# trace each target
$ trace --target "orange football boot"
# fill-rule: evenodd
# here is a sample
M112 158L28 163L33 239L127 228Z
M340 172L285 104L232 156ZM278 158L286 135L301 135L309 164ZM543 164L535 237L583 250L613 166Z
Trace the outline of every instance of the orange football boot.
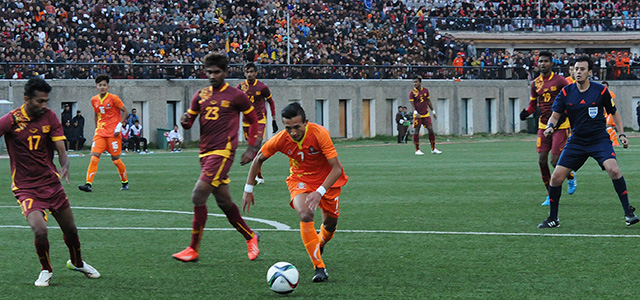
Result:
M199 254L193 248L189 247L186 248L186 249L180 252L173 254L172 253L172 257L183 262L195 262L198 260Z
M260 252L258 245L258 243L260 239L260 234L256 232L254 232L254 237L249 240L246 241L248 249L248 256L251 261L255 260L258 256Z

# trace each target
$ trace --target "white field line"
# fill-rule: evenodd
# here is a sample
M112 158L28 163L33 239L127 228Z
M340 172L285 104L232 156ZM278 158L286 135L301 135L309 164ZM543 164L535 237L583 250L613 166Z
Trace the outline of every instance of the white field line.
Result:
M461 232L453 231L405 231L383 230L357 230L339 229L338 232L343 233L372 233L395 234L413 234L436 235L472 235L495 236L531 236L554 237L576 237L599 238L640 238L640 235L622 234L580 234L542 233L486 232L479 232L465 231ZM193 229L182 227L86 227L78 227L78 229L85 230L138 230L161 231L189 231ZM263 228L254 230L262 231L299 232L299 229L290 227L279 222L261 219L244 217L245 219L272 225L276 228ZM193 214L191 212L164 210L133 209L125 208L110 208L88 207L72 207L72 209L106 210L119 211L157 212L164 213ZM0 229L30 229L30 227L25 225L0 225ZM234 228L204 228L208 231L234 231ZM222 214L210 214L208 215L219 217L227 217ZM0 206L0 208L19 208L16 206ZM554 230L548 229L544 231Z

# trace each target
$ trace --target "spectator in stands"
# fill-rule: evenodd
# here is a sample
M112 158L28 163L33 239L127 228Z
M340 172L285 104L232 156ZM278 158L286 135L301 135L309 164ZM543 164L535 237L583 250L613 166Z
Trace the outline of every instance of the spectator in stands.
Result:
M147 139L143 137L142 136L142 126L141 126L139 121L135 121L134 125L130 127L130 142L133 142L133 146L132 148L130 144L131 151L132 150L139 153L143 153L148 153L147 146ZM142 152L141 151L140 146L140 142L144 143L143 144L142 148Z
M181 150L182 143L183 139L179 131L178 125L174 125L173 130L169 132L167 139L170 144L170 148L171 152L180 152Z

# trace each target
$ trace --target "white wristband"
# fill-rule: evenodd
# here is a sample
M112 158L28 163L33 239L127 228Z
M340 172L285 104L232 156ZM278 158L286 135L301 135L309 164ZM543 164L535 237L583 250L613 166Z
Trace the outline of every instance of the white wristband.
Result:
M322 186L321 186L317 188L316 191L317 192L322 196L326 193L326 189Z
M120 133L122 128L122 123L118 123L118 124L115 129L114 132L115 133Z
M434 110L431 111L433 112L431 113L436 114L436 111Z
M253 193L253 190L254 186L249 184L245 184L244 191L244 192L249 193Z

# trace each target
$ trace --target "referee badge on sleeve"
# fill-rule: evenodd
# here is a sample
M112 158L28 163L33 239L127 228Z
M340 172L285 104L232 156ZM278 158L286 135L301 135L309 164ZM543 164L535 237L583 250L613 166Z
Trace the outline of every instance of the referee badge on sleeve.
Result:
M598 107L589 107L588 114L589 112L589 117L593 118L592 119L596 117L598 113Z

